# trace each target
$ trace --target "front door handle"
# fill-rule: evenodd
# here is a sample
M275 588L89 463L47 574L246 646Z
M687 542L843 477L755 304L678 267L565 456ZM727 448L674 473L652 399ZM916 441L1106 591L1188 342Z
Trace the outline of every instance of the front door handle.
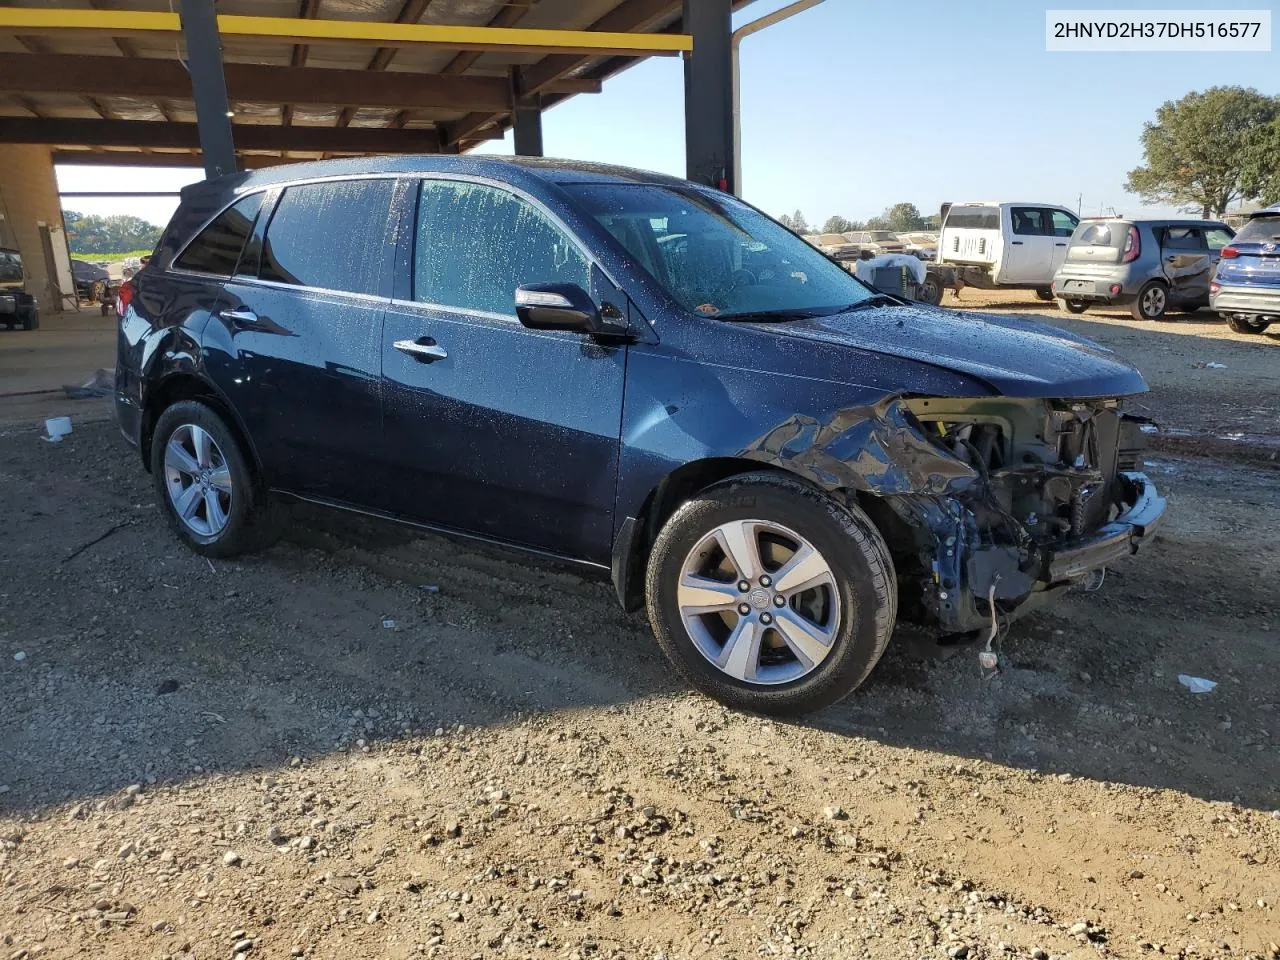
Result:
M1067 244L1064 242L1057 242L1054 246L1061 247L1065 247Z
M395 349L412 357L419 362L428 363L447 358L447 352L430 337L421 337L416 340L407 339L395 341L393 345Z
M1011 241L1012 245L1023 245L1024 241Z
M257 324L259 317L253 310L246 308L227 308L219 311L219 316L225 320L247 324Z

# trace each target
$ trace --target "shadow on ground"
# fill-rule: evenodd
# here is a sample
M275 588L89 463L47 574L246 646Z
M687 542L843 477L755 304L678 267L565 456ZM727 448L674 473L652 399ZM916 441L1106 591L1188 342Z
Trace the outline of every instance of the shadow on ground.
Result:
M178 781L208 772L276 766L295 756L351 749L455 724L495 724L542 711L575 711L589 726L592 713L643 698L667 698L716 712L673 680L642 619L620 612L608 585L497 551L313 510L300 511L286 541L262 555L239 561L206 561L179 547L153 508L148 481L110 424L94 424L57 446L38 441L35 430L0 435L0 474L10 494L0 500L6 547L0 564L0 772L0 809L28 815L48 805L89 799L140 781ZM1173 490L1174 520L1162 544L1116 571L1102 594L1078 597L1015 628L1004 648L1009 668L996 680L981 679L972 649L943 650L904 628L870 682L855 697L805 722L838 736L855 735L888 744L1182 792L1269 809L1278 805L1275 677L1280 671L1275 578L1240 577L1241 557L1253 556L1252 570L1276 563L1262 532L1280 525L1280 495L1265 473L1174 463L1159 480ZM1192 697L1175 679L1180 671L1213 677L1221 686L1209 697Z

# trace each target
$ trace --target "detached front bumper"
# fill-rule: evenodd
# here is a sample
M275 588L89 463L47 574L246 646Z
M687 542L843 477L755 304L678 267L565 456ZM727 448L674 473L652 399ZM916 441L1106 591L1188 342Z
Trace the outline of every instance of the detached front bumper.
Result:
M1139 472L1120 473L1121 481L1133 488L1128 508L1116 518L1091 535L1070 542L1052 553L1046 565L1047 583L1051 585L1075 581L1118 560L1136 553L1144 541L1153 534L1162 521L1167 503L1147 476Z

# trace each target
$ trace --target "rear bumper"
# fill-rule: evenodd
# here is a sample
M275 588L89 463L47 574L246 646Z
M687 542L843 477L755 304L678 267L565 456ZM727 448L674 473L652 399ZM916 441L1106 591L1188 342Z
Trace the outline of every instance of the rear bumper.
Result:
M1136 299L1137 291L1127 291L1122 287L1119 293L1111 293L1111 287L1119 281L1112 279L1072 277L1058 277L1053 281L1052 288L1054 295L1065 300L1112 305L1127 305Z
M1211 296L1210 306L1213 310L1228 313L1262 314L1280 316L1280 287L1265 288L1254 286L1229 285L1223 284L1215 295Z
M1136 472L1121 473L1122 480L1131 490L1131 499L1125 512L1090 536L1070 542L1054 552L1046 565L1046 581L1051 584L1078 580L1095 571L1136 552L1145 540L1153 534L1162 521L1167 502L1145 474Z

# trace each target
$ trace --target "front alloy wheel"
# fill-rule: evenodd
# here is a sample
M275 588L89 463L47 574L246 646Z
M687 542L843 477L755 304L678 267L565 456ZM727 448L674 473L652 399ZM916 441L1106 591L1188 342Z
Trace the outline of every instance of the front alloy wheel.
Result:
M677 593L681 619L698 652L714 666L735 680L761 684L781 684L805 677L830 655L840 620L840 599L829 563L814 546L797 533L781 525L757 519L731 520L714 528L696 543L685 558Z
M648 616L661 649L685 678L701 691L733 707L777 714L798 714L824 707L851 692L864 680L885 649L896 617L896 580L888 548L869 518L856 507L786 474L756 473L735 477L702 491L680 506L664 525L653 546L645 575Z

